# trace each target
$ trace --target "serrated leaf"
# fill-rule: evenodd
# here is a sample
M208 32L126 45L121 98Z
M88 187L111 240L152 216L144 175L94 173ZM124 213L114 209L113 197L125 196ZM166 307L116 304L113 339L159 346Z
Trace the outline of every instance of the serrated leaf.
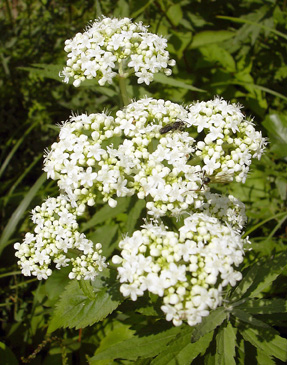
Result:
M257 348L257 354L256 358L257 360L257 364L264 365L271 365L275 364L275 360L274 362L271 357L266 354L267 353Z
M133 337L135 330L132 330L130 324L126 323L118 322L117 320L113 320L105 324L105 325L102 329L100 334L96 336L101 338L99 345L96 350L94 354L95 355L109 348L113 345L120 342ZM111 362L108 360L98 360L98 364L108 364Z
M214 334L208 333L204 336L199 339L196 343L190 343L192 328L187 328L186 333L179 336L173 341L168 344L168 348L155 358L151 363L151 365L175 365L179 364L184 365L189 365L197 356L204 354L210 343Z
M263 260L260 260L252 266L239 284L234 291L231 296L231 300L234 301L246 296L251 297L255 297L260 293L274 281L279 275L287 264L287 252L281 252L278 254L268 259L268 261Z
M237 355L236 362L237 360L237 365L245 365L245 359L246 355L245 350L245 342L243 338L241 337L239 337L237 341Z
M254 300L249 300L246 302L237 307L238 308L245 310L249 313L254 314L264 314L283 313L287 313L287 301L282 299L256 299Z
M279 336L277 332L270 327L269 329L261 328L260 329L254 328L246 328L240 329L240 332L244 339L244 340L249 342L255 347L266 353L269 356L273 356L285 362L287 361L287 340Z
M83 280L78 281L80 287L85 296L91 300L92 300L96 299L96 295L94 291L90 281L81 279Z
M240 321L250 324L251 326L267 328L270 328L267 324L253 317L251 314L241 310L237 309L233 309L232 312L231 312L233 316L237 317Z
M203 318L201 323L196 326L192 334L191 341L194 342L198 341L199 338L212 331L217 327L222 324L222 322L226 319L227 315L227 314L224 307L220 307L210 313L209 316Z
M190 47L192 49L198 48L206 45L209 44L217 43L222 42L233 37L235 33L231 31L223 30L215 31L211 30L213 31L205 31L199 32L195 34Z
M57 305L52 317L48 330L49 334L60 327L66 327L79 329L89 326L103 319L118 307L121 300L121 296L118 290L119 283L113 278L108 277L108 270L106 270L106 276L100 276L92 283L95 298L91 298L91 296L84 293L76 280L71 281L67 286Z
M135 360L139 357L146 358L155 356L164 350L166 345L178 335L183 329L180 327L167 327L168 324L164 324L159 323L157 326L155 325L151 328L149 333L140 333L136 335L132 338L121 342L114 345L99 353L90 359L90 365L96 365L98 360L103 360L107 359L112 360L119 358L131 360Z
M222 326L219 331L216 337L216 347L215 362L216 364L225 365L236 365L235 358L236 336L236 329L232 327L232 326L229 322L226 326Z

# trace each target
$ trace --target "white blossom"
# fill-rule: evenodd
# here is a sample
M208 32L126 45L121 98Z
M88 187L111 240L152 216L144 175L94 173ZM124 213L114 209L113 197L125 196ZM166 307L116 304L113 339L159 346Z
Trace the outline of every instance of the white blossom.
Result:
M64 50L68 53L67 65L60 74L64 78L64 82L69 82L70 78L74 79L73 84L76 88L86 79L96 79L101 86L112 83L114 77L120 73L122 77L125 72L133 71L138 78L138 83L146 83L148 86L153 80L155 73L162 71L167 75L171 75L171 70L167 66L174 66L175 61L169 59L169 54L166 50L167 42L165 38L156 35L148 32L148 28L141 23L133 23L131 19L127 18L120 19L103 17L94 21L92 25L88 27L84 33L77 33L73 39L66 40Z
M124 296L135 300L147 291L162 298L161 310L165 313L167 321L172 321L175 326L181 325L184 320L191 326L200 323L203 317L207 316L211 310L221 304L224 287L229 284L233 286L240 280L242 275L234 269L243 261L244 252L243 247L248 241L241 238L239 234L228 225L223 224L216 218L208 216L202 213L195 213L186 218L178 233L169 230L161 224L146 224L141 231L135 231L131 237L127 237L120 242L121 256L114 256L112 260L118 267L118 277L121 283L120 290ZM144 268L144 264L150 268L148 270Z

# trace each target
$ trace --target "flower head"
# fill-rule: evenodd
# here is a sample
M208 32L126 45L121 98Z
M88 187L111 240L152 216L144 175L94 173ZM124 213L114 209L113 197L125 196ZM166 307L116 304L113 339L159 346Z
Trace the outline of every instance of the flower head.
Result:
M125 296L135 300L147 291L162 298L162 310L165 314L168 321L172 320L174 325L180 325L184 320L191 326L201 322L202 318L208 315L211 309L215 309L222 302L222 288L229 284L233 286L242 278L242 274L234 269L243 261L243 247L247 240L243 240L237 232L227 225L221 224L218 219L201 213L196 213L185 219L183 226L179 229L179 233L169 231L161 224L146 224L141 231L136 231L131 237L127 237L120 242L121 256L113 256L113 262L118 265L118 276L121 283L120 291Z
M81 209L73 208L65 195L61 195L56 198L49 198L40 206L35 207L32 213L32 219L35 224L34 234L27 232L23 243L15 243L16 257L19 259L18 264L25 276L35 275L39 280L48 278L52 273L51 265L54 264L57 269L68 266L72 263L72 270L68 277L78 279L93 280L106 266L105 261L105 257L101 256L101 244L94 245L92 241L88 240L84 234L79 233L78 229L77 216L81 214ZM70 252L72 249L78 251L80 255L76 259L71 257Z
M154 74L160 71L164 71L167 75L171 75L171 70L167 67L175 64L175 60L170 60L168 51L166 51L167 43L166 39L155 34L149 33L146 26L141 23L134 23L128 18L118 19L104 17L96 20L84 33L77 33L73 39L66 40L64 49L68 54L67 65L61 73L67 83L70 77L74 79L73 85L77 87L86 79L96 79L100 85L111 84L114 77L120 72L122 77L124 72L134 72L138 79L138 83L145 83L148 85L153 80Z

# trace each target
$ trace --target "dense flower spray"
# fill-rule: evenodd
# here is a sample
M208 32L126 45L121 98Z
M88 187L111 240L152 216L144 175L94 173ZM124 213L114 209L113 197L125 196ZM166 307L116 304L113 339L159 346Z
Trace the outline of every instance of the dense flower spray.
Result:
M57 269L68 266L71 262L72 268L69 277L79 279L92 280L106 267L105 258L101 256L101 243L94 245L92 241L88 240L84 234L78 231L78 224L76 220L77 216L82 214L81 209L72 208L66 196L61 195L56 198L49 198L40 206L35 207L32 213L32 219L35 225L34 234L27 233L22 244L16 243L14 246L17 251L15 256L19 258L18 263L22 270L22 273L26 276L35 275L39 280L48 278L52 273L51 265L53 264ZM76 258L73 257L72 250L76 254Z
M169 53L165 50L167 46L167 39L148 32L147 27L140 23L134 23L128 18L119 19L103 18L97 20L89 26L84 33L77 33L73 39L66 41L65 50L68 54L67 65L61 74L65 78L64 81L68 82L70 77L74 79L73 85L77 87L80 83L86 79L96 79L100 85L111 84L114 77L119 74L121 76L132 73L138 78L138 83L144 83L148 85L153 81L154 74L160 71L164 71L166 75L171 75L171 70L167 66L175 66L175 61L169 58Z
M40 279L47 279L55 268L70 266L69 279L93 280L107 265L100 243L91 241L79 230L78 217L83 215L87 208L95 205L98 197L112 208L117 205L117 198L133 196L146 201L145 207L148 217L145 225L120 241L118 255L112 256L112 261L117 267L121 293L134 301L145 293L156 295L162 299L161 309L167 320L178 326L185 320L190 326L198 324L210 311L222 304L223 290L227 285L234 286L242 277L238 267L243 261L244 247L249 241L240 237L246 221L244 204L231 195L226 196L210 191L212 184L219 182L245 182L253 158L260 159L266 143L260 132L256 131L253 122L244 116L240 105L232 104L218 97L206 102L194 102L187 105L179 105L168 100L144 98L130 103L124 88L123 79L134 73L140 83L150 84L155 73L162 71L167 75L172 74L168 66L174 66L175 61L169 59L166 39L148 32L146 27L127 18L121 19L101 18L92 23L84 33L79 33L71 40L66 41L65 50L68 54L67 64L62 73L66 82L72 77L74 86L78 86L86 79L94 79L101 85L111 82L118 76L123 99L126 106L113 114L101 113L73 115L61 127L58 139L45 154L44 167L48 177L56 181L62 194L55 198L50 198L32 211L32 220L35 225L34 233L27 233L23 242L15 244L16 254L22 273L27 276L33 275ZM161 222L164 217L181 218L182 224L177 223L178 229L172 229Z
M124 296L128 296L134 301L146 291L162 297L162 310L166 315L168 321L172 320L175 325L180 325L184 319L191 326L201 322L203 316L207 316L210 310L221 304L222 298L222 289L229 284L233 286L242 278L241 272L234 270L243 260L243 246L247 241L242 240L239 234L227 225L222 225L217 219L201 213L192 215L184 220L183 226L179 229L179 233L171 231L162 225L145 225L143 230L134 232L133 237L128 237L120 242L121 256L113 256L113 263L120 264L118 268L119 278L122 284L120 289Z
M220 105L221 113L216 108L208 117L211 121L213 117L220 125L221 134L215 138L212 123L203 122L204 142L200 133L197 137L191 137L190 131L199 130L198 123L195 112L191 113L192 106L187 108L168 101L145 98L130 104L125 108L117 112L115 117L99 114L72 116L68 122L64 123L59 136L59 142L53 144L50 152L46 155L44 169L51 178L57 180L59 186L69 197L73 205L94 205L96 196L99 192L111 207L116 205L116 197L130 196L136 194L141 199L148 198L147 206L148 213L157 217L167 215L176 216L191 209L198 209L211 199L205 195L209 188L203 185L204 177L209 175L209 180L215 182L219 180L230 181L234 179L244 181L253 157L259 158L264 148L264 140L251 124L244 120L239 108L220 99L210 100L209 105ZM167 126L174 125L179 119L184 127L180 129L165 133L160 132ZM115 137L120 137L121 141L115 145ZM231 128L231 118L236 119ZM197 115L202 116L201 109Z

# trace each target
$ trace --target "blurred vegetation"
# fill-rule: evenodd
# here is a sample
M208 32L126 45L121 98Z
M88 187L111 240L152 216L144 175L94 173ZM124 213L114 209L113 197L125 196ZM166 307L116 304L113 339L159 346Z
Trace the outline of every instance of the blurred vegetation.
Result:
M0 246L1 314L0 363L15 365L23 357L33 364L87 364L87 357L102 352L110 346L131 338L145 327L152 327L156 333L156 321L131 305L129 316L115 313L103 321L83 329L60 329L46 337L52 311L67 284L64 269L45 282L24 278L17 268L13 246L32 227L28 212L48 196L56 195L58 190L54 182L46 181L42 171L43 151L53 143L58 133L57 124L67 119L71 113L114 111L119 102L118 85L105 89L88 82L78 89L62 83L57 74L65 64L64 41L83 29L89 21L101 16L130 17L149 26L151 31L168 37L171 56L178 62L170 79L159 75L149 88L138 86L133 78L127 88L136 99L146 94L180 103L187 103L194 100L207 100L219 95L230 101L243 104L245 114L254 116L254 122L270 142L266 154L254 165L245 185L217 186L216 190L231 193L244 202L249 220L245 233L251 237L253 250L247 253L245 267L259 260L271 261L276 254L287 251L286 205L287 199L287 97L286 92L287 70L287 2L271 0L218 1L202 0L168 0L146 1L140 0L98 1L6 0L1 2L0 23L0 88L1 138L0 197L1 231ZM109 244L112 237L116 238L106 253L110 255L122 233L129 211L127 205L121 203L114 212L104 207L82 227L95 240L101 239ZM249 363L273 364L272 355L266 360L264 349L255 351L246 338L238 338L236 350L237 363L244 364L244 353L249 352ZM286 268L283 274L260 294L266 299L287 300ZM99 364L129 363L150 364L156 352L148 354L121 355L122 360L97 359L90 363ZM264 318L287 339L287 313ZM211 347L207 355L198 357L194 363L213 363L215 356ZM154 364L175 364L164 359L164 353ZM167 325L168 332L174 330ZM183 361L177 364L189 364Z

